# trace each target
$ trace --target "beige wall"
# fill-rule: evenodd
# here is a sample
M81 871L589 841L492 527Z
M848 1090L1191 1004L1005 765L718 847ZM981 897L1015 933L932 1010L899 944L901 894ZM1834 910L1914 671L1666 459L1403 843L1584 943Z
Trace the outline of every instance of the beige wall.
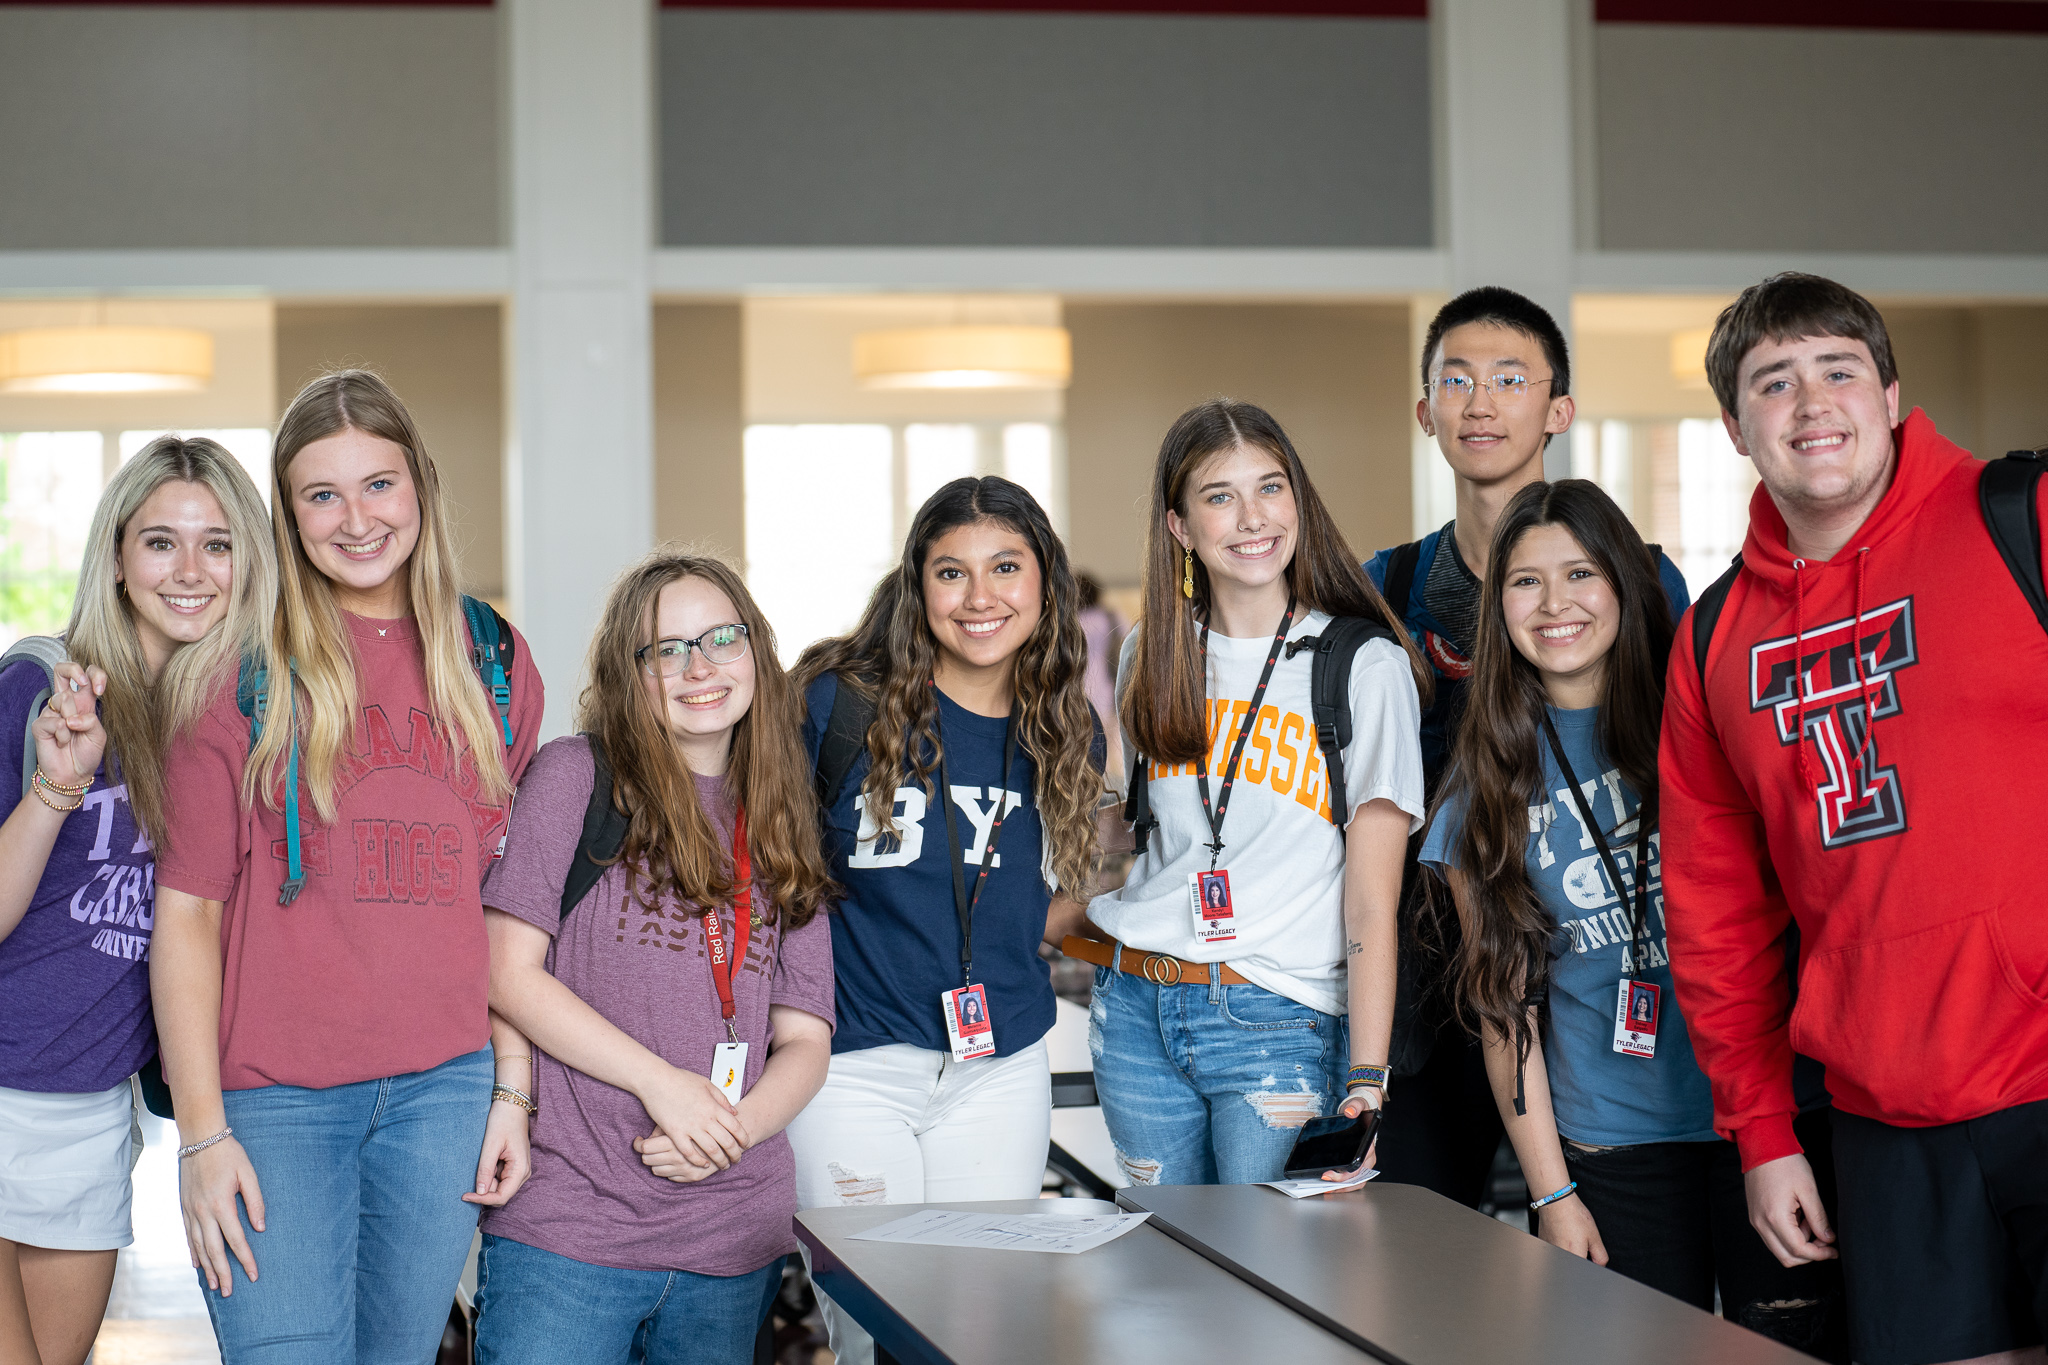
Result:
M1899 369L1902 407L1923 406L1946 436L1983 458L1996 457L2012 449L2048 446L2048 389L2038 377L2048 372L2048 307L1994 306L1943 308L1886 306L1885 312Z
M1293 305L1101 304L1068 302L1065 314L1074 345L1074 379L1066 398L1071 550L1074 562L1112 586L1136 583L1148 512L1149 480L1160 440L1176 415L1198 402L1221 394L1266 406L1289 433L1352 548L1361 558L1409 538L1411 383L1408 376L1408 317L1406 305Z
M301 386L327 369L360 365L380 372L405 401L438 470L454 512L454 533L467 591L502 602L505 594L503 472L504 426L500 310L496 305L281 306L276 310L278 412L282 412Z
M742 310L739 304L662 304L654 310L656 536L660 540L685 539L728 558L744 569Z

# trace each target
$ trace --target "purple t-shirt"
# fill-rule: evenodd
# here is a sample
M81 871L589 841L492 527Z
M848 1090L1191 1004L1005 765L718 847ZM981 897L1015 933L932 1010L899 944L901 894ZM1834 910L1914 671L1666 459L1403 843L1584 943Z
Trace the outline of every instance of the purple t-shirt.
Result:
M481 1230L591 1264L638 1270L679 1270L725 1276L749 1273L796 1249L791 1231L796 1202L792 1153L781 1132L752 1148L730 1168L687 1186L651 1174L631 1145L654 1126L637 1097L568 1067L535 1048L531 1178L508 1204L484 1213ZM611 867L565 921L559 904L595 780L589 741L579 736L553 740L537 753L519 786L504 853L483 886L483 902L556 935L546 963L552 974L616 1026L674 1066L709 1076L714 1047L727 1037L710 967L701 911L665 897L653 908L627 903L624 867ZM791 1006L832 1022L834 990L829 926L822 914L787 935L772 925L754 928L733 984L739 1038L749 1045L744 1087L757 1083L770 1050L769 1005ZM723 838L729 839L733 810L719 778L697 778L698 797ZM759 909L770 903L757 881L753 899Z
M149 994L147 954L154 918L154 857L128 806L125 784L109 785L104 761L81 808L65 819L25 916L0 944L0 1001L4 1001L5 1026L0 1028L0 1087L46 1093L87 1093L105 1090L129 1077L157 1050ZM23 796L17 767L32 703L47 681L39 665L23 660L0 672L0 822L11 816Z

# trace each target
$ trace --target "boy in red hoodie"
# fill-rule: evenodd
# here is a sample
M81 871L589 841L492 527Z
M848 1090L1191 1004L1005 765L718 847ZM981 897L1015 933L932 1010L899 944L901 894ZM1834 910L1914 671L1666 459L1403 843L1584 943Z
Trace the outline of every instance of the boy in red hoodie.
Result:
M1707 365L1731 437L1760 473L1746 544L1700 672L1687 615L1671 660L1660 763L1664 828L1691 831L1667 842L1665 870L1672 966L1697 1053L1713 1085L1717 1127L1740 1146L1752 1223L1784 1263L1834 1258L1836 1238L1793 1130L1792 1051L1823 1061L1833 1099L1839 1226L1854 1356L1863 1365L2040 1361L2048 1291L2048 843L2036 830L2048 785L2048 640L1985 529L1977 495L1982 464L1942 438L1919 410L1898 425L1898 381L1882 317L1862 296L1820 277L1782 274L1747 290L1718 319ZM1801 934L1797 982L1788 980L1782 938L1794 920Z

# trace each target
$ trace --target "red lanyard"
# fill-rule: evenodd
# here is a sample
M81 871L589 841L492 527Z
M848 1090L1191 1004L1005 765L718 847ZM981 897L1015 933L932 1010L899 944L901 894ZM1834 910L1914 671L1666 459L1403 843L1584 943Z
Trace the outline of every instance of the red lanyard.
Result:
M731 1038L738 1042L735 1025L736 1009L732 983L737 964L744 961L748 943L751 915L751 863L746 836L745 813L742 806L735 813L732 856L737 887L733 900L734 920L732 953L728 955L725 935L716 909L708 908L703 912L712 979Z

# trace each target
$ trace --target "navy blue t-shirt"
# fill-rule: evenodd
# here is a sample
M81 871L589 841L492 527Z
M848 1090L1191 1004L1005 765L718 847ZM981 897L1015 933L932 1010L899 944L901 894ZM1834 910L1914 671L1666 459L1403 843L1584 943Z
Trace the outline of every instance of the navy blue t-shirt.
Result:
M154 918L154 856L131 813L125 783L110 780L104 760L80 809L66 816L24 917L0 945L0 1087L46 1093L92 1093L123 1082L156 1052L149 992L148 953ZM0 674L0 821L11 815L23 797L16 775L32 703L46 680L39 665L20 661Z
M894 817L904 837L875 836L877 823L863 819L870 755L859 754L826 821L825 848L832 874L847 893L830 918L836 982L835 1053L902 1043L938 1052L949 1049L939 1003L942 993L962 985L960 924L954 900L944 810L914 778L896 788ZM1038 956L1051 894L1043 873L1044 835L1035 802L1035 767L1020 742L1005 783L1001 774L1006 720L969 713L935 688L957 829L970 892L1002 790L1008 790L1002 834L973 918L973 980L986 988L997 1056L1009 1056L1040 1040L1054 1022L1055 1004L1047 963ZM805 742L814 765L837 691L838 678L829 674L812 683L806 694ZM930 777L935 796L941 787L936 767Z

